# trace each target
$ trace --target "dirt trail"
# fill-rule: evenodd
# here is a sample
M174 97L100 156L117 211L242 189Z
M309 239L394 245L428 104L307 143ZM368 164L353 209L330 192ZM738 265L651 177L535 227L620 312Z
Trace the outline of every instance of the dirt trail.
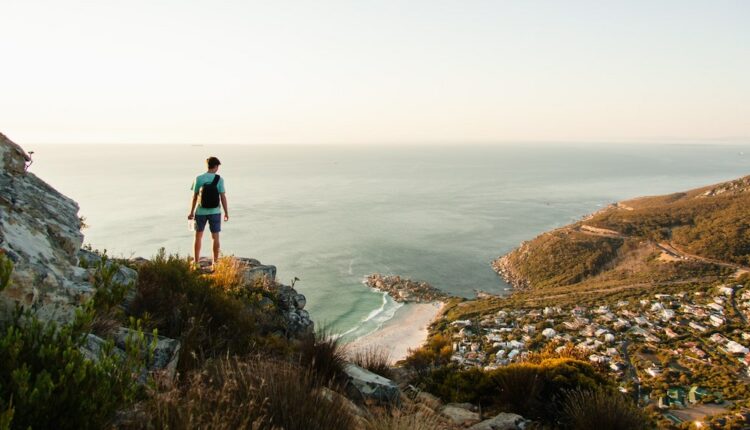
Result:
M596 236L616 238L623 239L627 237L618 232L613 230L586 225L581 225L579 231L583 233Z

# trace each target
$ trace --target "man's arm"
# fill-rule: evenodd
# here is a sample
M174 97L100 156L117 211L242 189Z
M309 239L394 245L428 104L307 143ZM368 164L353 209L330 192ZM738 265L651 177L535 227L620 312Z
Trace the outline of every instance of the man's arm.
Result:
M220 193L220 198L224 213L224 221L228 221L229 220L229 216L227 200L225 194L226 193Z
M194 218L194 212L197 202L198 197L199 193L194 193L192 199L190 206L190 211L188 217L189 220Z

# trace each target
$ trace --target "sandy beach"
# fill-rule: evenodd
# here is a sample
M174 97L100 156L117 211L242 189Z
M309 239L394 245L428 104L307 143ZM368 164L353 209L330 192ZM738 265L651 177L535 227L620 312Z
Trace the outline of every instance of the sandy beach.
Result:
M404 359L407 355L409 349L417 348L423 344L427 338L429 326L443 308L444 304L440 302L432 303L408 303L397 310L393 318L389 320L379 329L352 342L347 345L351 353L364 349L376 347L388 352L392 363Z

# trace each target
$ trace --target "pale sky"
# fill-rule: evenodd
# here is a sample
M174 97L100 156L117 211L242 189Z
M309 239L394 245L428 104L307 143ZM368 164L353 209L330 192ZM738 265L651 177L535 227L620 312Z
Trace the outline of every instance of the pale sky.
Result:
M439 143L537 141L577 141L750 140L750 1L705 0L479 1L368 1L297 1L105 0L75 1L1 0L0 5L0 131L19 143Z

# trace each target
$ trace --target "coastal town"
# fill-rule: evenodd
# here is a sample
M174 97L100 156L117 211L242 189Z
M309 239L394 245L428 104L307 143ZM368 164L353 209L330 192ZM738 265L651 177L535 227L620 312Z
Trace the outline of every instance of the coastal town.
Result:
M522 360L529 354L551 347L561 349L572 345L584 353L592 364L611 375L617 382L622 392L630 394L637 403L677 425L690 421L700 423L701 418L708 415L723 415L722 420L736 419L742 421L750 417L750 325L750 289L738 284L722 284L641 296L593 306L567 305L530 308L509 307L473 318L451 321L448 331L453 339L451 361L464 368L474 367L489 370Z

